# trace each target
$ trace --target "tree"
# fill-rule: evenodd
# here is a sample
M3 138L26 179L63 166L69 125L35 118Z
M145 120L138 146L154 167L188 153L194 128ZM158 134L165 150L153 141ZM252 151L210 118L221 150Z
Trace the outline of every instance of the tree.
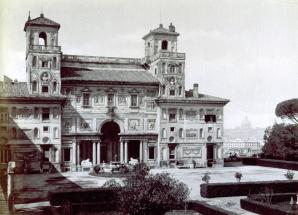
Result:
M267 158L286 160L289 160L298 161L298 125L294 125L288 124L290 125L282 124L274 124L272 128L270 128L270 127L265 130L264 139L265 144L262 149L265 156Z
M278 104L277 105L275 111L276 116L279 117L283 118L287 118L296 124L298 124L298 98L294 98L292 99L283 101Z

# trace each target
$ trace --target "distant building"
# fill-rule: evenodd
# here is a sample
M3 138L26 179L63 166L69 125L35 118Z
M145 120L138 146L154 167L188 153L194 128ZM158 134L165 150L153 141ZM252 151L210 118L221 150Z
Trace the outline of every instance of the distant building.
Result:
M61 25L41 15L33 20L29 17L24 28L26 35L26 60L27 82L21 82L13 81L7 78L1 83L0 92L1 129L0 146L0 160L4 165L10 160L17 161L17 168L21 169L27 166L33 169L43 168L47 166L55 167L58 171L73 171L80 170L82 161L89 159L95 165L104 162L116 161L126 163L132 158L153 166L165 165L182 160L186 162L196 161L197 165L205 167L208 162L222 164L223 144L223 108L230 100L207 95L200 93L198 84L194 84L192 90L186 91L185 86L185 54L177 52L177 39L179 35L172 24L167 29L161 25L144 36L145 52L145 58L125 58L67 55L63 54L58 42L58 32Z
M251 156L255 154L257 154L261 152L261 146L260 142L248 142L242 141L240 142L224 142L223 146L224 152L224 157L228 157L235 154L238 156Z

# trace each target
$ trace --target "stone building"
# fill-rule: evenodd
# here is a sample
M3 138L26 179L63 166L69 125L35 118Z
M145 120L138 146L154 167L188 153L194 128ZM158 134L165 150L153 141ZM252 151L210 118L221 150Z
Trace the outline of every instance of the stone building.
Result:
M185 53L179 53L177 49L177 39L179 35L172 24L167 28L161 25L144 36L145 50L145 58L126 58L83 56L63 54L58 42L58 33L60 25L41 14L40 17L26 21L24 29L26 33L26 62L27 82L21 82L13 81L8 78L1 83L0 90L0 106L1 116L0 133L0 162L5 165L10 159L16 161L19 168L28 166L32 169L43 169L45 165L53 167L60 171L71 171L80 170L81 162L88 159L95 165L101 163L115 161L126 163L132 158L153 166L160 166L181 163L194 163L199 167L205 167L210 163L222 165L223 129L223 108L230 100L207 95L200 93L198 84L194 84L193 89L186 91L185 86Z

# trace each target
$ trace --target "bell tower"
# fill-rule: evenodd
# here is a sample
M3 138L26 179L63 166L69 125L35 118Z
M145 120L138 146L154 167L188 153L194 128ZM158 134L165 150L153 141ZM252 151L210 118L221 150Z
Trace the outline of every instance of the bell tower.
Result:
M60 95L61 81L60 75L61 59L62 55L61 48L58 44L58 31L61 25L45 17L43 13L38 17L32 20L29 13L28 19L25 24L24 29L26 33L26 62L27 84L29 93L41 96Z
M170 98L181 97L185 97L185 75L184 71L185 59L185 53L177 53L177 39L179 35L175 30L175 26L171 23L168 28L164 28L162 24L159 25L159 27L151 31L143 37L145 44L145 59L146 63L150 65L149 72L153 75L160 80L160 96Z

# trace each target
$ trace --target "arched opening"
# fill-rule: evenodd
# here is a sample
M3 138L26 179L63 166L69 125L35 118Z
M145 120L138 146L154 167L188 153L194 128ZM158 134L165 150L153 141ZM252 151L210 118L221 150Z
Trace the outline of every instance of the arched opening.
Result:
M35 56L33 56L32 63L32 67L36 67L37 63L37 57Z
M57 67L57 58L55 57L53 57L53 64L52 62L53 68L55 68Z
M162 47L161 45L162 49L163 50L167 50L168 48L168 42L165 40L162 41Z
M45 32L41 32L39 35L39 45L47 46L47 36Z
M104 124L101 129L102 136L101 137L102 142L100 152L101 156L100 157L100 162L119 161L120 159L120 152L119 137L120 129L119 125L115 122L113 121L109 121Z

